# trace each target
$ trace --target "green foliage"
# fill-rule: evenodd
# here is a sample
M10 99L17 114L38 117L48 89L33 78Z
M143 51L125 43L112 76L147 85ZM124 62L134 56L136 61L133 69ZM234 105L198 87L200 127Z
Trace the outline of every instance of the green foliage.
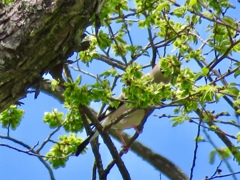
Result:
M49 124L50 128L55 128L61 126L63 122L63 114L62 112L58 112L57 109L53 109L53 112L49 113L51 112L45 112L43 120L45 124L46 123Z
M185 6L181 6L176 8L175 8L173 12L175 16L176 15L178 17L183 17L185 15L186 11L187 10Z
M77 80L75 82L65 83L66 87L67 87L64 93L66 107L70 108L71 109L70 107L78 108L80 104L85 105L89 105L89 104L91 100L95 100L97 101L101 100L104 102L108 102L110 97L112 97L112 94L110 85L109 81L105 79L97 81L93 84L86 84L82 86L78 86L81 81L81 77L79 76ZM106 76L104 77L110 76L116 73L115 71L109 71L104 73L100 76Z
M201 136L199 136L195 138L195 141L201 142L205 142L205 138Z
M199 86L198 91L201 92L201 96L202 95L200 99L201 104L203 104L207 102L216 101L218 100L218 98L216 94L216 93L218 89L216 86L211 85L207 85L205 86L200 87Z
M211 0L209 1L205 1L206 5L213 9L216 13L217 15L221 15L219 14L221 13L223 8L233 8L234 6L227 1L229 0L222 0L218 1L218 3L215 2L217 1Z
M208 75L209 71L209 69L204 67L202 69L202 75L206 77Z
M193 84L195 81L196 77L192 71L188 68L182 68L180 72L180 75L179 73L176 80L177 84L176 82L176 87L182 92L178 94L178 96L183 97L187 96L187 95L191 94L191 93L194 89Z
M57 85L59 85L59 81L58 81L54 79L51 81L51 90L54 91L55 91Z
M220 148L218 149L212 150L210 153L209 157L209 161L212 165L214 162L217 154L220 158L221 159L229 159L231 156L231 151L227 148Z
M16 130L16 129L19 125L21 121L22 117L23 119L24 110L22 110L18 109L16 105L11 105L11 106L0 114L0 121L2 125L3 128L11 128L12 130Z
M66 119L64 124L63 125L64 128L66 132L74 132L76 133L82 130L83 126L82 120L78 109L76 108L72 108L70 113L66 114Z
M160 64L161 68L164 73L164 74L166 77L174 75L179 74L180 70L180 67L182 63L178 60L176 56L172 56L168 55L165 57L161 57L160 60Z
M50 165L51 163L53 167L54 168L64 167L65 166L68 159L69 159L69 155L76 151L77 147L81 142L81 139L76 137L76 134L70 134L69 136L63 135L59 137L59 142L55 144L47 154L46 153L45 159L49 161Z
M92 100L98 101L100 100L105 103L108 103L110 97L111 99L112 95L110 84L108 80L103 80L100 82L98 81L90 86L90 89Z
M89 62L91 62L94 58L98 58L99 56L99 55L96 50L97 46L97 41L96 37L91 36L90 38L91 44L90 42L90 46L87 50L83 51L80 51L79 56L80 60L88 66L89 66ZM89 40L89 38L86 38L86 40Z
M15 1L16 0L1 0L2 3L5 4L11 3Z
M234 151L236 152L234 155L234 157L238 164L240 164L240 151L239 153L240 146L236 146L238 147L234 147Z
M186 53L184 56L187 62L191 60L204 60L202 53L202 50L198 50L200 49L197 50L193 50L189 52L191 53ZM193 40L195 40L194 38Z
M171 118L171 122L172 120L173 122L172 126L174 127L181 124L186 120L189 120L189 118L187 114L185 113L181 114L183 115L179 115ZM177 112L176 110L175 112Z
M142 70L142 66L136 63L132 64L134 65L128 67L126 70L125 74L122 76L121 81L126 84L130 84L132 80L136 79L140 79L141 78L143 74L141 70Z
M237 141L239 144L240 140L240 132L238 132L236 136L237 137Z
M228 16L226 16L222 18L223 22L228 23L226 24L233 26L231 27L236 27L236 21L232 18ZM231 32L232 32L232 31L231 30Z
M239 96L239 92L240 92L237 87L238 87L238 84L233 82L231 83L230 83L226 86L219 88L218 91L222 93L230 95L234 97L238 97Z
M82 130L83 126L82 122L81 117L77 108L73 108L70 113L66 114L66 118L64 121L64 115L62 112L58 112L57 109L55 109L51 112L45 112L44 118L43 119L44 123L50 124L49 125L49 127L52 128L56 128L62 126L66 132L74 132L76 133Z
M117 37L116 40L117 44L112 44L112 47L114 52L116 56L126 56L127 52L127 46L125 41L123 40L119 40L122 39Z
M120 0L110 0L112 1L107 1L105 4L103 9L101 13L101 19L103 22L103 19L108 17L112 14L118 14L122 15L124 10L128 10L128 8L129 8L127 3L129 2L126 0L118 1Z
M104 31L100 30L98 36L99 47L102 49L105 49L110 46L112 41L111 40L108 36L108 34L103 32Z
M189 0L189 4L190 6L194 6L197 2L197 0Z
M130 45L131 46L127 46L126 49L131 53L131 57L133 58L137 56L139 54L143 54L145 56L149 57L149 53L146 51L140 46L136 46Z
M172 96L171 95L170 85L166 85L162 83L158 84L154 83L152 77L148 76L146 76L142 77L141 67L139 64L135 63L131 66L128 66L125 73L122 76L121 80L124 84L128 85L127 86L123 88L123 91L128 100L134 102L132 103L127 103L127 105L137 107L145 108L149 106L150 105L157 105L163 99L168 99Z
M91 98L90 93L88 89L88 85L83 85L81 88L79 85L81 82L81 76L79 76L76 80L75 82L69 82L65 83L66 89L64 92L65 103L66 107L72 106L70 107L78 108L80 104L87 105L90 103Z
M103 72L103 73L99 75L99 77L103 77L106 78L110 76L114 77L117 76L117 72L116 69L109 69L111 70L107 70Z
M65 107L69 109L69 113L66 115L66 119L63 125L65 131L70 132L77 132L82 130L83 126L81 118L79 111L79 107L80 105L84 105L88 106L89 105L91 101L101 101L105 103L109 103L112 105L117 106L116 102L110 102L110 98L112 97L112 93L109 81L105 79L101 80L100 77L102 77L106 78L110 76L115 76L117 71L113 70L109 70L99 76L99 80L92 84L85 84L82 86L78 85L81 83L81 77L79 76L76 80L75 82L69 82L65 83L66 89L64 92L65 104L64 102Z

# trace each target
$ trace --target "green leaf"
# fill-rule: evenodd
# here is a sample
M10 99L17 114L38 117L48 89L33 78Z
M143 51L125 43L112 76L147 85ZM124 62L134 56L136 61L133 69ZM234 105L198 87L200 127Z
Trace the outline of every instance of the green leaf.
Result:
M217 150L218 154L219 155L221 159L227 159L231 157L231 152L226 146L225 148L221 148Z
M79 75L76 80L75 83L77 85L79 85L81 82L81 76Z
M216 150L212 150L209 155L209 163L212 164L214 163L215 158L216 154Z
M238 85L235 83L230 83L229 85L222 90L220 91L222 92L230 95L237 96L239 93L240 92L237 87Z
M195 137L195 141L202 142L206 141L205 140L204 137L200 136L199 135L196 139Z
M209 129L214 130L214 131L218 129L219 128L215 125L211 125L209 128Z
M80 87L78 84L81 82L81 77L79 76L75 82L66 82L65 84L66 88L63 95L65 99L65 106L71 109L72 107L77 108L80 104L85 105L89 105L90 102L92 97L89 89L89 85L86 84Z
M207 77L206 76L208 75L209 71L209 69L205 67L203 67L202 70L203 76Z
M10 3L16 1L14 0L2 0L1 2L4 4Z
M228 16L224 16L222 19L223 21L229 25L230 25L235 28L236 28L236 21L230 17Z
M45 159L49 161L50 164L52 164L52 167L56 169L56 168L63 167L65 166L68 159L71 154L76 152L77 147L82 141L81 139L76 137L76 134L71 134L68 136L65 135L59 136L59 142L52 146L51 150L46 154Z
M236 136L237 137L237 141L239 144L240 140L240 132L238 132Z
M138 27L140 28L144 28L145 26L145 21L141 20L139 20L138 23Z
M62 124L63 120L63 114L62 112L58 112L58 110L57 109L53 109L53 111L51 112L46 112L45 111L43 120L45 124L46 123L49 124L50 128L54 128L58 127Z
M216 99L215 92L217 91L217 87L216 87L212 85L205 85L207 86L203 86L199 88L198 87L198 91L201 91L203 93L201 97L200 98L201 103L203 103L207 101L208 102L212 101L212 100Z
M238 153L234 154L234 157L237 161L239 165L240 163L240 152L239 151L240 147L238 145L236 148L236 152Z
M197 2L197 0L190 0L189 3L190 6L194 6Z
M215 159L216 155L218 155L220 159L229 159L231 156L231 151L226 147L224 148L220 148L213 150L210 152L209 161L212 165L213 164Z
M160 3L159 4L156 9L156 12L162 11L164 8L169 9L170 5L169 2L165 1L166 2Z
M240 74L240 69L239 69L234 72L234 76L235 78L239 76Z
M111 70L107 70L103 72L103 73L99 75L99 77L103 77L106 78L110 76L114 77L115 75L116 77L117 73L116 69L109 69Z
M66 132L73 132L78 133L76 132L81 132L83 128L83 123L78 109L77 108L73 108L70 113L66 114L65 124L64 122L63 127Z
M173 12L173 14L177 16L178 17L183 17L185 15L186 11L186 7L182 6L175 8Z
M111 46L111 42L112 42L110 38L109 38L107 33L105 33L101 30L100 29L98 36L99 47L102 49L106 49L106 48Z
M11 106L0 114L0 123L2 123L2 127L5 128L9 128L9 127L13 130L15 130L19 125L23 116L24 112L24 110L19 110L16 105L11 105Z
M51 90L54 91L55 91L56 87L59 83L60 82L54 79L51 81Z
M186 118L184 117L186 116L174 116L176 117L172 117L171 120L172 121L173 121L172 127L173 126L174 127L178 125L183 123Z

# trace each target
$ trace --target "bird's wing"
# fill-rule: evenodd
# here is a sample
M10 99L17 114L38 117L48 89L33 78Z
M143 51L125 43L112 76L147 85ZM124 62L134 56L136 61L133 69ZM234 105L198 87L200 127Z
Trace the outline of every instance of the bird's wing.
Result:
M125 116L117 123L112 125L111 127L112 129L121 130L128 128L130 128L139 125L143 118L145 113L144 109L138 109L131 112ZM122 105L110 114L104 119L102 124L103 126L104 127L110 124L114 121L118 119L124 112L131 111L132 108L126 106L126 104L122 104Z
M91 138L92 138L95 133L94 131L93 133L88 136L77 148L75 155L78 156L86 147L89 143Z

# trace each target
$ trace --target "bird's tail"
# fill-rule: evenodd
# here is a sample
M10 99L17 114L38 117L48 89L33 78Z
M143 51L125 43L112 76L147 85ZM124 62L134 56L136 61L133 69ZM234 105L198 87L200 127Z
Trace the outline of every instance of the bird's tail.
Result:
M96 132L94 132L88 136L77 148L75 155L78 156L86 147L92 139L91 139Z

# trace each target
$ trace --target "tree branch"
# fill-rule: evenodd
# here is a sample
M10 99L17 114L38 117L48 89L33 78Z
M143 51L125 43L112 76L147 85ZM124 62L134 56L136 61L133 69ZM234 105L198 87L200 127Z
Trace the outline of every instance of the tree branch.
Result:
M26 144L21 141L15 139L11 137L0 135L0 138L9 140L24 147L29 150L27 152L16 148L6 144L2 144L1 142L0 146L4 146L18 151L20 152L27 153L27 154L36 156L43 164L47 169L49 173L51 180L55 180L55 179L52 169L49 165L43 158L42 156L38 155L38 153L34 150L33 149L33 148ZM30 152L32 153L29 153Z
M140 156L145 160L148 162L155 168L162 172L171 179L178 179L189 180L189 179L186 174L183 173L182 170L173 163L166 158L157 153L154 152L150 149L139 142L135 140L134 141L131 146L131 150L133 151ZM132 139L128 134L123 132L123 136L126 141L128 142ZM115 131L110 131L110 134L119 141L121 140L119 138ZM49 92L51 96L54 96L54 94L50 91ZM115 161L111 163L115 164Z
M114 159L116 160L116 164L123 178L124 179L129 180L131 179L129 174L124 164L124 163L118 154L118 153L114 145L107 132L103 131L101 124L98 121L93 115L89 109L85 106L81 105L80 106L81 111L86 113L89 118L95 126L98 131L101 135L104 141L104 142L107 146L113 158Z

